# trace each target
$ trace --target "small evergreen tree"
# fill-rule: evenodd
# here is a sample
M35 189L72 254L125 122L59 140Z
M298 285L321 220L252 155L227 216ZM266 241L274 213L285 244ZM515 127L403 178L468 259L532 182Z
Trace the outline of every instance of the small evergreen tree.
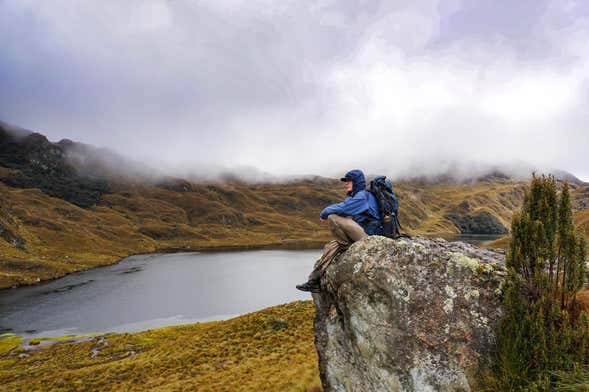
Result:
M554 371L570 371L578 365L587 363L587 344L589 336L589 323L585 314L579 314L575 301L577 292L584 286L586 246L585 239L574 230L568 184L564 183L559 197L554 176L533 176L530 187L525 196L521 212L514 214L511 230L511 238L506 260L509 273L506 283L503 302L504 316L499 325L498 338L498 360L496 368L496 380L500 389L507 391L546 391L551 389Z

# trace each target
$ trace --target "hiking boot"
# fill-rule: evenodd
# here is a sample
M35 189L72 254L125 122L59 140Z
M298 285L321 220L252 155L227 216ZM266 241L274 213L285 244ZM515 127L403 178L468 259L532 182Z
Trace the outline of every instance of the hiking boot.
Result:
M317 280L310 280L302 284L296 286L297 289L303 291L311 292L312 293L316 293L320 292L320 282Z

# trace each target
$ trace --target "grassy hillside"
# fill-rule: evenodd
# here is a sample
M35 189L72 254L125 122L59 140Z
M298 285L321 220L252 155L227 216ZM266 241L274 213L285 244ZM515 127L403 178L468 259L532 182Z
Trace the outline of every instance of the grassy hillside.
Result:
M314 307L311 301L298 301L288 304L276 306L228 320L162 328L136 333L96 335L85 337L62 337L55 339L37 339L29 341L8 335L0 335L0 384L3 390L43 391L48 390L78 391L95 390L105 391L136 390L173 391L188 390L211 391L321 391L317 364L317 356L313 342L313 327ZM583 309L589 309L589 290L584 290L577 296Z
M316 206L337 200L340 196L335 189L318 184L303 183L288 185L250 187L243 185L194 185L190 191L178 191L150 185L115 186L115 191L102 197L100 203L90 208L84 209L59 198L51 197L37 189L19 189L0 184L0 224L4 231L0 235L0 288L59 276L72 271L115 262L126 255L170 249L194 249L229 246L319 246L328 239L328 233L318 222Z
M218 183L192 183L181 179L141 177L139 169L126 177L116 171L118 166L128 165L122 157L68 140L52 143L38 133L13 135L0 127L0 288L33 283L90 267L114 263L127 255L157 251L192 250L231 247L319 247L329 239L329 231L318 220L318 213L327 205L341 200L346 196L339 181L320 177L283 183L249 184L233 179ZM459 183L450 180L402 182L394 185L401 204L401 222L407 233L428 235L458 233L502 233L509 227L512 214L521 204L526 183L514 181L503 175L488 175L470 183ZM587 213L589 207L589 185L576 184L572 190L579 225L588 230Z
M585 235L588 240L589 238L589 208L589 192L588 194L589 187L584 186L580 187L572 187L572 195L574 208L573 217L575 226L577 230ZM509 236L504 236L484 246L507 249L509 245Z
M4 340L0 340L0 389L36 391L57 390L79 391L88 390L113 391L130 390L178 391L182 390L221 391L250 390L255 391L306 391L321 390L312 328L314 309L311 301L300 301L273 307L225 321L162 328L133 334L111 334L92 337L78 344L58 339L54 345L45 346L46 342L22 349L13 338L11 344L2 344Z
M72 271L113 263L130 254L179 249L194 249L245 246L319 247L329 239L329 232L318 220L318 213L326 205L341 200L345 195L339 182L334 180L307 180L290 183L253 185L236 182L220 184L194 184L179 180L175 183L153 185L137 183L113 183L111 192L103 195L97 205L83 208L57 197L50 196L38 189L18 188L0 184L0 288L58 277ZM512 212L521 204L525 183L496 180L464 184L437 184L399 183L396 188L401 204L401 221L406 232L424 234L456 233L461 230L449 217L491 215L505 227L509 227ZM579 225L587 229L587 210L577 212Z
M147 180L79 173L67 162L64 147L74 145L71 141L53 144L37 134L21 143L2 135L0 131L0 288L33 283L79 270L113 263L130 254L160 251L214 249L229 247L319 247L330 238L327 228L319 224L318 215L323 206L342 200L345 195L339 180L319 178L272 184L249 184L233 180L216 183L192 183L181 179ZM140 389L169 390L284 390L303 391L320 389L312 333L313 305L309 302L296 302L267 309L226 321L171 327L131 334L112 334L73 340L59 339L53 344L43 341L23 348L22 338L0 335L0 385L9 390L129 390ZM488 176L471 183L411 181L394 184L401 206L401 221L406 233L430 235L510 228L512 213L521 207L527 182L514 181L502 176ZM572 191L576 225L589 235L589 185L574 184ZM492 245L504 247L508 244L506 236Z
M37 189L16 188L0 183L0 224L4 231L0 235L0 287L30 283L98 265L113 263L130 254L176 249L196 249L231 246L255 246L318 247L330 238L327 228L318 222L318 213L326 205L340 200L345 196L338 181L321 180L281 184L251 185L240 183L210 184L196 184L184 183L166 187L143 184L112 184L112 192L102 196L99 203L89 208L83 208L59 198L50 196ZM521 185L508 183L480 183L465 186L400 184L397 188L401 202L403 226L410 232L429 233L456 233L459 229L444 216L450 213L472 214L487 210L505 224L510 218L512 205L516 205L521 196Z

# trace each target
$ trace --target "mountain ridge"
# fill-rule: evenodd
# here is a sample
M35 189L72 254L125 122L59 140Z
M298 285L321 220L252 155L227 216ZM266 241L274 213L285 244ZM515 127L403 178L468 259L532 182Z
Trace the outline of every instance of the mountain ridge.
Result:
M0 141L8 135L20 140L33 135L44 143L60 149L69 164L81 173L93 177L102 177L113 180L120 179L125 181L138 180L148 182L156 182L161 179L176 178L182 178L190 182L205 183L243 182L248 184L255 183L284 183L303 180L329 180L329 177L315 174L305 174L275 175L261 171L255 167L241 166L245 169L257 171L259 179L254 181L251 175L242 176L240 172L227 170L218 172L216 177L192 175L187 172L185 175L173 175L157 168L124 156L106 147L96 147L90 144L66 139L62 139L56 142L49 141L47 137L38 132L29 130L0 121ZM533 165L519 162L508 165L483 165L473 163L460 165L456 162L450 165L446 164L446 170L438 174L419 174L423 170L415 169L413 175L401 175L389 177L392 181L422 184L465 184L475 182L501 180L521 181L529 179L531 172L542 172L553 175L557 180L580 185L585 185L589 184L568 171L559 169L541 170ZM368 178L373 178L383 173L366 173Z
M67 140L53 143L41 134L21 132L16 141L0 124L0 288L32 283L61 276L70 272L113 263L128 255L166 250L190 250L265 247L318 247L330 239L328 230L318 222L318 213L325 205L340 201L346 195L339 180L320 176L293 179L289 181L251 183L237 176L200 183L172 176L147 178L109 172L110 168L92 167L94 160L82 154L102 150ZM395 181L395 188L401 203L400 217L404 230L412 234L437 235L447 233L492 232L503 233L510 224L512 214L521 205L527 182L496 175L470 182L438 181ZM571 188L576 220L581 227L589 231L589 185L572 183ZM81 155L74 159L66 152L73 147Z

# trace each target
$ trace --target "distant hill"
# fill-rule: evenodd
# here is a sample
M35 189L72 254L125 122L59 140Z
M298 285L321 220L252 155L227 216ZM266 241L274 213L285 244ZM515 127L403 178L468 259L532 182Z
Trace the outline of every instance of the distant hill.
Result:
M58 277L73 271L113 263L130 254L174 250L190 250L231 247L319 247L330 238L327 228L318 222L318 213L325 205L342 200L345 195L339 180L320 177L303 177L277 182L248 183L230 175L216 181L198 182L146 173L139 163L132 162L110 151L67 140L53 143L41 134L8 127L0 122L0 288ZM520 207L527 182L498 172L463 181L447 178L432 180L414 179L396 182L395 187L401 203L401 220L404 230L410 233L433 235L448 233L504 233L509 226L513 211ZM575 181L571 186L577 223L589 232L589 185Z
M0 181L11 187L24 188L38 188L48 195L62 199L82 207L88 207L97 203L100 199L101 195L109 191L107 180L89 175L80 175L77 169L68 162L66 149L62 145L49 142L46 137L38 133L22 131L15 133L0 124L0 167L4 168L0 173Z

